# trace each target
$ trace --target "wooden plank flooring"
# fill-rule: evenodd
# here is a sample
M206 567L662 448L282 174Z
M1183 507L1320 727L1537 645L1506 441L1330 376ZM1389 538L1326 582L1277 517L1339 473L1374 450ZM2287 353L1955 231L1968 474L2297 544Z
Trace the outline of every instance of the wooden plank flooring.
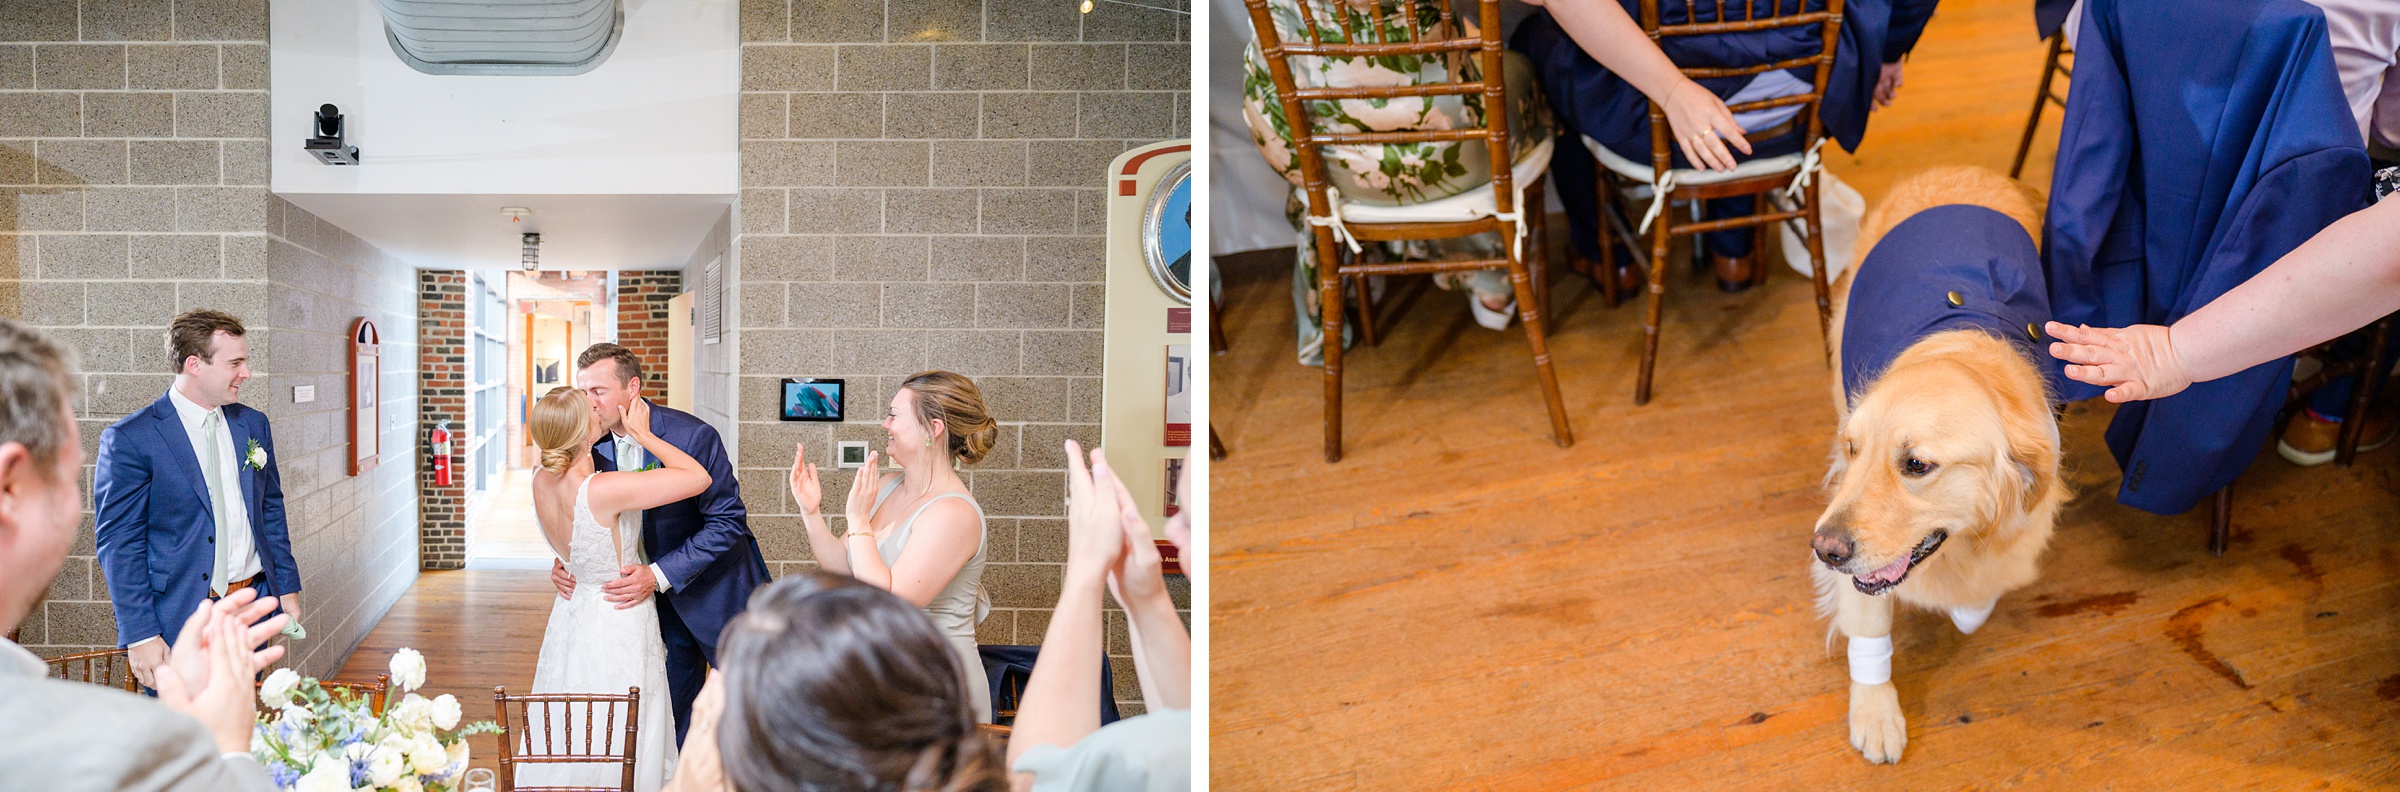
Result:
M547 570L472 570L424 571L414 586L403 595L355 651L334 679L349 682L370 682L388 668L391 655L404 646L424 653L427 665L426 687L418 691L429 698L446 693L457 696L469 722L494 719L492 687L505 684L514 693L529 692L543 636L556 595L549 583ZM492 735L480 735L469 739L473 766L496 768L497 742Z
M1555 448L1522 336L1474 327L1461 298L1403 282L1386 308L1383 343L1348 356L1346 459L1321 459L1321 372L1294 363L1288 257L1228 259L1224 320L1234 351L1212 359L1212 420L1233 452L1213 469L1212 780L1216 789L2191 789L2393 788L2400 776L2400 448L2362 454L2354 469L2295 468L2268 452L2239 483L2233 551L2220 560L2204 552L2207 510L2161 518L2114 503L2118 472L2101 442L2111 405L2076 405L2062 426L2076 490L2038 583L2006 599L1981 633L1962 637L1936 614L1902 616L1894 672L1911 729L1903 763L1871 768L1847 745L1845 661L1809 602L1807 534L1818 512L1833 415L1808 282L1780 266L1768 286L1733 296L1680 269L1671 277L1655 401L1630 405L1642 331L1639 303L1609 311L1586 281L1560 278L1552 349L1578 443ZM1946 1L1911 64L1902 102L1876 117L1863 157L1828 157L1871 200L1898 176L1927 165L1962 161L2006 169L2042 57L2023 3ZM2053 122L2028 165L2029 181L2046 182Z

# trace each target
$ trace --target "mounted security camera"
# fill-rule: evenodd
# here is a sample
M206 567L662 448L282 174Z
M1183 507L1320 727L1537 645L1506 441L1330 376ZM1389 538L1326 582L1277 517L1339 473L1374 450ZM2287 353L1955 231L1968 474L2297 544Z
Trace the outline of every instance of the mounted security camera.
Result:
M334 104L323 104L315 115L315 135L306 141L304 148L326 164L340 166L359 164L360 151L357 147L344 144L344 117Z

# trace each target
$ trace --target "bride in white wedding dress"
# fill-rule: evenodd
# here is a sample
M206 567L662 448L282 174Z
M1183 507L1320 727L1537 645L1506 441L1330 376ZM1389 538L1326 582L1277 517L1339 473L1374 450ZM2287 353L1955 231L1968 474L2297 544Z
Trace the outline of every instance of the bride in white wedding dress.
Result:
M595 473L590 450L601 434L592 403L580 390L562 387L551 390L528 411L528 432L542 450L542 465L533 482L535 508L544 536L577 580L597 583L575 587L572 597L554 603L535 670L533 693L622 694L630 687L640 687L634 790L652 792L661 788L677 757L663 641L653 598L628 605L607 600L601 584L644 562L640 546L641 510L696 496L710 484L709 475L696 460L650 433L647 403L636 399L624 412L622 426L663 467L646 471ZM519 764L516 785L618 786L624 768L611 764ZM547 730L561 751L571 744L581 754L587 730L596 743L606 723L586 724L579 705L551 724L537 704L528 710L528 727L539 747Z

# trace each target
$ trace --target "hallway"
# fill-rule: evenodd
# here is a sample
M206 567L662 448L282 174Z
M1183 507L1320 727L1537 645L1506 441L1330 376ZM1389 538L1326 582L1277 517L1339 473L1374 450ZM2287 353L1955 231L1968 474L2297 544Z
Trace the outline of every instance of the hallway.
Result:
M548 569L556 553L541 533L530 495L533 469L512 469L503 473L498 483L469 518L470 540L467 566L472 569Z

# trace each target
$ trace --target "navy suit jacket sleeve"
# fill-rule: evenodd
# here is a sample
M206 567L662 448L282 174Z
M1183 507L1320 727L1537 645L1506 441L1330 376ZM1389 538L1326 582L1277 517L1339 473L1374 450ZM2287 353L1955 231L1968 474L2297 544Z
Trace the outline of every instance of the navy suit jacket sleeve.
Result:
M1938 0L1893 0L1882 53L1882 62L1887 64L1898 62L1912 51L1933 15Z
M270 582L270 590L278 595L298 593L301 589L301 579L291 548L279 470L280 456L276 453L269 422L263 414L250 410L253 431L267 453L269 463L256 474L261 503L256 531L259 555Z
M697 533L675 550L652 560L668 577L670 586L686 586L725 553L752 541L738 484L718 433L711 425L695 421L693 433L687 442L675 444L694 457L708 472L712 483L697 499L703 522Z
M152 475L152 461L142 447L126 438L127 422L119 422L102 432L95 465L94 499L97 558L106 579L119 631L119 645L124 646L165 633L155 616L155 605L149 569L146 516ZM148 431L146 426L133 431Z

